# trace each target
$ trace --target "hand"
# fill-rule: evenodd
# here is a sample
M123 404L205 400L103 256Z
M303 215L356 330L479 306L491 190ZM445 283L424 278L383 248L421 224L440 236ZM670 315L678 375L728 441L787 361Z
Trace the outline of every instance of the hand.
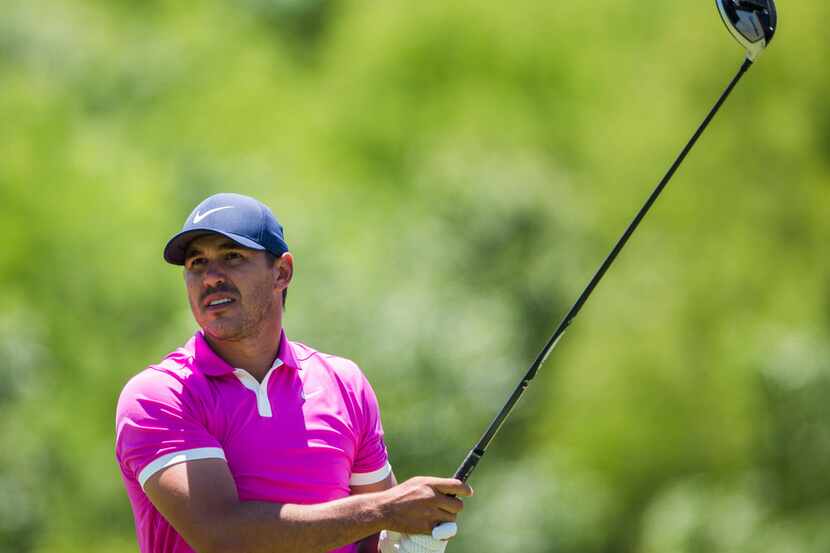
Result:
M448 542L443 540L438 540L429 535L413 535L403 534L400 543L400 553L444 553Z
M443 553L446 548L447 540L457 534L457 525L454 523L445 523L433 529L432 536L424 535L414 535L402 534L385 530L381 532L380 536L379 545L381 553Z
M380 533L378 542L380 553L399 553L400 549L400 544L402 537L400 533L392 531L382 530Z
M434 539L438 540L442 540L446 541L452 538L456 535L458 531L458 525L454 522L446 522L448 523L443 523L433 528L431 534Z
M463 508L463 502L457 496L471 496L473 491L467 484L455 479L428 477L416 477L381 493L382 498L380 508L386 521L386 529L405 534L431 534L434 527L445 522L455 522L457 515Z

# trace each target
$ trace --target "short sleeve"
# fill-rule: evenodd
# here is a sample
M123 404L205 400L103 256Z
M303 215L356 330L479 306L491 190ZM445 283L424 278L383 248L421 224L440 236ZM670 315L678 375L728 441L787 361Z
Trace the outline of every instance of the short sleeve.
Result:
M362 419L360 423L361 432L353 465L350 485L368 485L384 480L392 471L383 437L384 433L381 420L380 410L376 396L368 381L360 372L360 387L358 391L360 404L360 412Z
M160 370L149 368L131 379L124 388L119 399L116 414L116 456L123 472L138 481L142 487L151 476L163 468L183 462L200 459L215 458L225 459L224 451L216 438L209 433L200 416L198 406L182 380Z

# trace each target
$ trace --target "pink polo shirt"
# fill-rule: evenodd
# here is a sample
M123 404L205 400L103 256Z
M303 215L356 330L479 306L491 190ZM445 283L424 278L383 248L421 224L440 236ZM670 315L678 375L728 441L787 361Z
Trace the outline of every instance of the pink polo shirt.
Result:
M231 367L210 348L200 331L184 345L131 379L125 386L118 401L116 419L116 453L133 511L141 553L189 553L193 550L148 500L141 487L157 471L177 463L209 458L226 459L242 500L303 504L321 503L350 495L350 485L371 484L385 479L391 471L384 442L378 403L373 390L359 368L349 360L318 352L303 344L289 341L282 331L278 358L260 383L244 370ZM357 549L351 545L335 550L339 553L352 553Z

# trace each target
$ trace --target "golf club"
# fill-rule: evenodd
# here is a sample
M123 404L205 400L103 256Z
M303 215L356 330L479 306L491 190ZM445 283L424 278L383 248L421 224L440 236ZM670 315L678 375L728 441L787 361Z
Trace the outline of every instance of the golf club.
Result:
M728 30L746 50L746 58L738 71L684 148L633 219L574 304L561 321L553 334L538 355L501 410L455 472L454 477L462 481L467 480L485 453L488 446L538 371L620 252L678 168L740 79L771 41L777 27L777 13L773 0L715 0L722 19Z

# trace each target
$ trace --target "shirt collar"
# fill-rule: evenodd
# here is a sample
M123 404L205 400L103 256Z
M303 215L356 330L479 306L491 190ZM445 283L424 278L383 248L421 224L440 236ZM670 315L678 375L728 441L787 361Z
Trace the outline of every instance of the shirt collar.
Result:
M194 365L197 370L210 376L220 376L232 373L235 369L217 354L210 346L204 336L203 330L199 330L188 345L194 356ZM293 350L293 345L288 341L284 329L280 331L279 352L275 361L275 366L278 359L283 365L295 369L302 369Z
M284 365L297 370L301 370L302 368L295 354L293 345L287 338L284 329L281 329L279 347L279 351L277 358L281 360Z

